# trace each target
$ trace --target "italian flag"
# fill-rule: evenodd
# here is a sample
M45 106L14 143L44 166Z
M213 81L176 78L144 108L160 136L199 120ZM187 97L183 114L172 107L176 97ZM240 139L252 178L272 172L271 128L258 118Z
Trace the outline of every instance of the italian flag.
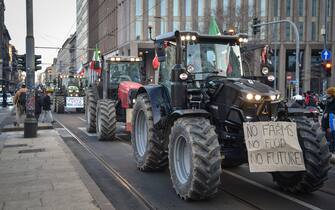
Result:
M97 46L96 45L95 52L94 50L92 61L90 63L90 69L96 72L100 75L102 70L99 54L99 50Z

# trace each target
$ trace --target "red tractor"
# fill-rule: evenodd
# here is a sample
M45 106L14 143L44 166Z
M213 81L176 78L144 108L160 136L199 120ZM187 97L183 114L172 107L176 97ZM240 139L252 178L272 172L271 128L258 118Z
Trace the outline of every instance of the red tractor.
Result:
M131 121L132 109L138 89L141 87L141 79L140 70L141 58L136 57L132 57L116 56L118 57L113 57L104 62L101 78L93 75L90 79L91 83L86 91L85 109L85 113L87 124L87 131L91 133L96 132L99 140L111 140L115 137L116 129L116 122L122 122L126 123L126 131L131 131Z

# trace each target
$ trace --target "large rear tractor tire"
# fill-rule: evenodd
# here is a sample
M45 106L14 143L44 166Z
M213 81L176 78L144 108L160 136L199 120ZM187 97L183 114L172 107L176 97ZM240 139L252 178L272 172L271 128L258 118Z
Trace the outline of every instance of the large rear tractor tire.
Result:
M92 89L88 89L86 92L85 109L86 123L86 128L87 132L92 133L96 132L96 110L97 102L94 93Z
M56 96L56 113L64 113L65 109L65 97L63 96Z
M112 140L115 138L116 128L116 116L115 105L113 101L111 100L106 99L102 100L98 100L97 106L96 117L96 128L97 136L98 140L102 141L103 140Z
M322 187L324 183L328 177L328 172L330 168L330 159L331 155L328 148L324 134L320 129L312 125L310 121L305 117L301 117L291 120L296 122L298 139L303 152L304 160L306 171L292 172L276 172L272 173L273 179L283 190L288 191L294 193L309 193L317 190Z
M213 196L217 191L220 184L221 166L221 162L220 147L217 135L215 131L215 127L211 125L208 119L200 117L191 117L189 118L179 118L174 124L171 130L169 145L169 162L170 174L174 189L181 198L187 200L201 200Z
M146 94L140 94L137 98L133 109L132 126L131 140L134 153L134 157L138 168L142 171L149 171L162 170L167 164L167 154L165 150L164 143L164 139L160 139L158 136L158 131L154 127L153 122L152 109L149 98Z

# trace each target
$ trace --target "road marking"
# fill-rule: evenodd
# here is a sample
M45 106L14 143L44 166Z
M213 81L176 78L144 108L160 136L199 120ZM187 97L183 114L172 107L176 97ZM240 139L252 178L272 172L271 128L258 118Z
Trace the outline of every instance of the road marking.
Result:
M285 194L273 189L259 183L242 176L230 171L223 169L222 168L222 172L232 176L246 182L262 189L272 193L278 196L289 200L303 206L313 210L322 210L322 209L313 205Z
M83 132L88 136L94 137L97 136L96 133L89 133L86 131L86 127L79 127L77 128Z
M77 118L84 122L86 122L86 120L84 118L80 117Z

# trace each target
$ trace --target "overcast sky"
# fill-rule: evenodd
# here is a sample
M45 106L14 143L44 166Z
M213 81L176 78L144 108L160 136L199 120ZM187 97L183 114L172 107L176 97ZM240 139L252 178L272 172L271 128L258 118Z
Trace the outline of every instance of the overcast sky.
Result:
M33 0L34 12L34 28L35 46L48 46L61 47L63 43L76 29L76 0ZM11 42L16 48L19 54L25 54L25 48L26 24L25 0L5 0L5 22L11 37ZM53 58L57 56L57 50L35 49L35 54L42 54L42 63L51 64L53 60ZM42 70L45 70L45 67L50 65L43 65Z

